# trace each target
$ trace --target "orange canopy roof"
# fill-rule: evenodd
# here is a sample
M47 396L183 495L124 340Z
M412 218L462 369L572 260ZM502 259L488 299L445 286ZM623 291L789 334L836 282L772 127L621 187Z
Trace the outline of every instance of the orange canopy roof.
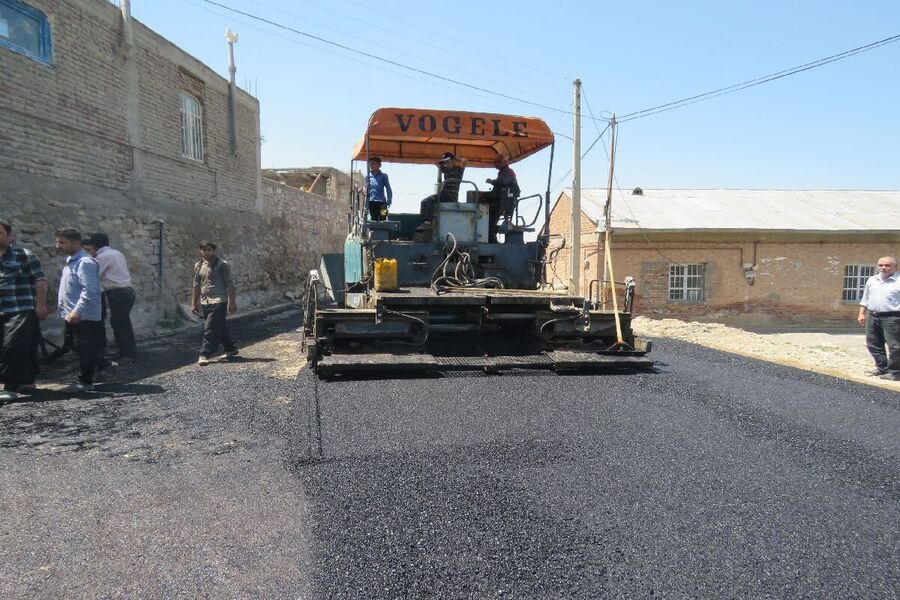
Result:
M491 167L497 155L506 155L512 164L552 144L555 139L547 124L539 118L486 113L399 108L381 108L371 115L366 133L353 150L353 160L366 160L367 156L378 156L385 163L434 163L446 152L452 152L458 157L466 159L470 167Z

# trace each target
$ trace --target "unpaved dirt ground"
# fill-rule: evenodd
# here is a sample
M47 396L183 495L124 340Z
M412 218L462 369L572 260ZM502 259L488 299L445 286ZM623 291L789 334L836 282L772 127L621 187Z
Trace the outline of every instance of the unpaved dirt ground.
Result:
M792 331L788 330L759 333L715 323L688 322L676 319L653 319L645 317L636 317L632 324L635 331L641 337L665 337L686 341L724 351L872 385L900 391L900 382L886 381L867 374L875 366L865 346L865 336L861 327L857 330L848 329L813 331Z

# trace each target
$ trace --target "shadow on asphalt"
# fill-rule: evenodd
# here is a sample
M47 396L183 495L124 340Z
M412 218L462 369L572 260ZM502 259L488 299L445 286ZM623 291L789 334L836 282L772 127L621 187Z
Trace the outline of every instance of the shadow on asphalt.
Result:
M98 391L84 396L91 397L164 373L195 364L197 360L202 336L202 326L185 329L166 337L149 340L138 340L138 359L130 364L123 364L107 373L110 383L98 384ZM239 348L253 344L275 335L293 330L300 326L300 316L296 310L288 310L265 317L229 320L229 331ZM49 363L43 362L38 379L38 388L42 383L69 384L76 380L78 372L77 357L72 351ZM228 359L227 363L259 363L276 361L277 357L246 357L239 356ZM35 397L42 396L46 393L39 389ZM205 369L215 368L215 361Z
M17 400L8 404L18 404L41 403L65 400L73 398L82 399L91 399L114 398L120 399L135 396L143 396L160 394L166 391L162 386L149 384L129 383L123 384L111 383L97 385L94 391L73 393L53 390L39 390L29 395L20 396Z
M229 363L263 363L274 362L277 360L275 358L267 357L255 357L251 358L239 356L229 358L226 362Z

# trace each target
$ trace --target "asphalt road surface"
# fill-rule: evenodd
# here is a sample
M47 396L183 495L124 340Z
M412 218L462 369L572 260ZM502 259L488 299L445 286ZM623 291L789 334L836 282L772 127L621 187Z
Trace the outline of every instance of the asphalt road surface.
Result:
M49 394L0 408L0 598L685 598L897 598L900 586L900 394L666 340L656 341L657 373L569 376L542 374L321 382L304 369L296 379L282 376L297 339L293 314L235 324L243 359L197 368L194 333L145 350L146 360L91 396L70 398Z

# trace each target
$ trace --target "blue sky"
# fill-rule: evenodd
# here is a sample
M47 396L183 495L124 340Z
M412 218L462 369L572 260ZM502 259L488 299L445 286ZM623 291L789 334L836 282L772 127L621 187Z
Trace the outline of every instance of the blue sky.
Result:
M220 3L359 50L469 84L566 111L571 109L573 79L581 78L588 103L596 116L620 115L734 84L900 34L900 1L812 1L556 2L527 1L508 3L461 0L455 3L271 0L215 0ZM619 128L616 181L629 188L900 189L900 41L788 78L623 124ZM328 165L349 169L349 154L373 110L381 106L408 106L508 113L543 117L555 131L572 136L570 115L467 89L380 63L241 16L199 0L132 0L133 16L227 77L226 25L240 33L236 54L238 84L253 91L261 101L264 167ZM430 192L435 170L427 166L386 165L396 193L396 210L417 211L418 201ZM541 191L547 186L547 152L514 165L526 194ZM583 161L583 187L603 187L606 183L606 156L600 144ZM558 135L553 183L572 166L572 142ZM583 120L583 150L598 136L593 122ZM487 170L466 175L477 182L493 172Z

